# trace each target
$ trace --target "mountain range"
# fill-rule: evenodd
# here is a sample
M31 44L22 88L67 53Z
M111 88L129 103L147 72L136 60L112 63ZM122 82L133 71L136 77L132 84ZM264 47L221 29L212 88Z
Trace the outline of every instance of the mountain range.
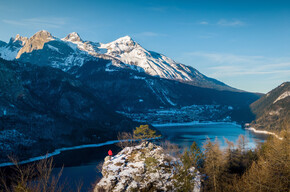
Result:
M116 139L118 132L131 130L139 124L121 114L127 113L144 112L154 109L176 109L192 105L213 106L224 106L228 111L229 119L241 122L250 121L254 118L250 110L249 105L260 98L260 94L246 92L229 86L217 80L207 77L192 67L177 62L159 53L149 51L128 36L120 38L110 43L105 44L97 42L85 41L75 32L70 34L63 38L58 38L46 31L40 31L29 38L18 35L7 43L0 40L0 102L0 148L5 151L0 158L4 159L9 151L14 151L18 156L22 157L21 151L28 155L34 155L60 147L76 145L86 143L98 143L104 141ZM39 148L33 149L34 143L41 144Z
M0 53L2 58L8 60L17 60L23 62L27 62L41 66L49 66L61 69L66 72L72 74L86 82L90 87L100 89L108 93L99 95L102 98L112 97L107 99L107 103L114 103L116 110L137 109L140 104L143 111L143 108L139 101L144 101L145 108L152 108L198 104L208 104L217 103L239 105L236 101L232 104L231 100L237 100L238 99L241 105L245 102L248 104L259 97L255 94L248 93L231 87L217 80L207 77L192 67L181 64L161 54L147 50L128 36L120 38L110 43L105 44L96 42L84 41L78 34L74 32L61 39L53 36L48 31L40 31L29 38L18 35L10 40L8 44L1 43ZM204 94L208 91L229 91L225 93L216 92L215 97L207 99L214 94ZM134 105L125 104L127 99L122 97L133 97L134 101ZM225 98L221 98L217 95L235 95L231 99ZM239 98L241 97L250 97L250 100ZM137 90L134 86L142 88L144 90ZM119 86L123 82L127 86ZM198 89L200 88L210 88L208 89ZM177 88L182 86L181 90ZM182 94L185 90L186 94ZM114 102L115 99L118 103Z
M67 71L74 66L82 66L86 61L98 58L108 59L112 61L112 65L122 68L129 68L139 72L144 72L149 75L172 80L175 80L202 87L213 88L223 90L236 90L215 79L209 78L202 74L192 67L181 64L161 54L147 50L128 36L122 37L112 42L106 44L88 41L83 41L79 35L74 32L61 39L53 36L48 31L40 31L29 38L18 35L14 38L10 39L9 43L2 42L0 45L1 58L9 60L17 59L19 60L39 65L46 65L60 68ZM110 70L110 66L108 66L106 70Z

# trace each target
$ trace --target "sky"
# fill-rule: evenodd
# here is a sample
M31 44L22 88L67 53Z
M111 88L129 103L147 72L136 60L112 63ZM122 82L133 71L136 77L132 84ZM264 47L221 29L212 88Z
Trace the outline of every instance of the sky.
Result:
M47 30L55 36L61 38L72 32L78 32L83 39L98 42L107 43L125 35L129 35L146 49L161 53L181 63L192 66L207 76L215 78L231 86L248 91L266 93L282 83L290 80L290 1L250 0L193 0L189 1L181 0L86 0L79 1L69 0L52 0L48 1L32 0L0 0L0 40L8 42L11 37L17 34L30 37L39 30Z

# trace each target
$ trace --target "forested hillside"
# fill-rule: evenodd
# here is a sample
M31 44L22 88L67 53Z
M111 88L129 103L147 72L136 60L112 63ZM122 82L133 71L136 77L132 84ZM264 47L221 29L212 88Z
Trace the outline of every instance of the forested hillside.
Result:
M277 132L279 132L282 130L289 130L290 126L290 82L285 82L265 95L261 98L255 102L251 104L251 108L253 112L256 116L256 120L251 123L251 126L257 129L266 130Z

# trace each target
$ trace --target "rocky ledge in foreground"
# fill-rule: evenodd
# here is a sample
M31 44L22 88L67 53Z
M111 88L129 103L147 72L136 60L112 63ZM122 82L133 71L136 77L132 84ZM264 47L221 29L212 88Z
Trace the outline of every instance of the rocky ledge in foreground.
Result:
M110 157L106 157L102 169L102 173L103 177L95 187L94 192L113 191L111 192L130 191L177 191L182 184L175 179L178 171L177 166L181 165L180 160L166 153L164 149L161 147L149 142L144 142L136 147L127 147L110 159ZM193 167L188 170L192 176L192 183L194 183L194 192L200 191L200 177L194 167Z

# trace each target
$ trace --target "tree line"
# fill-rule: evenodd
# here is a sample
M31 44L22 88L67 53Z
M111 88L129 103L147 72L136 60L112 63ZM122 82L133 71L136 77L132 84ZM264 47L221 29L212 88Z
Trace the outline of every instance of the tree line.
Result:
M194 183L191 179L197 174L201 174L202 191L211 192L269 192L273 191L286 192L290 191L290 185L289 136L289 131L283 131L279 134L282 139L280 139L270 135L264 143L260 143L254 150L247 147L247 138L240 134L236 144L226 139L227 147L221 150L219 141L216 139L213 141L208 138L201 149L194 141L189 149L184 149L182 154L176 145L167 142L161 144L166 152L179 157L182 163L177 165L174 185L176 191L192 191L194 187ZM145 139L157 137L154 130L152 132L148 126L141 126L129 136L136 139L136 133L143 135L138 139ZM122 147L136 145L136 143L128 143ZM195 175L190 169L195 166ZM119 139L124 139L121 133ZM128 137L128 134L122 134Z

